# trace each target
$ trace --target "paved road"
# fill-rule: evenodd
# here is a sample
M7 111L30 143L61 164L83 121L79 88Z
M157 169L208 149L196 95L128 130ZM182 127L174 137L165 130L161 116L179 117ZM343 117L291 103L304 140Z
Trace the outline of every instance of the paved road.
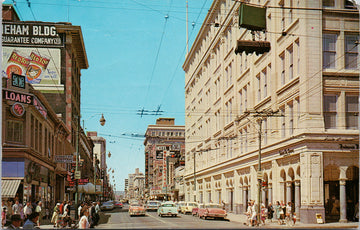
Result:
M156 212L147 212L146 216L142 216L130 217L127 212L107 212L109 213L104 213L107 218L108 216L108 223L99 225L95 228L102 229L126 229L149 228L157 229L161 228L182 229L193 229L200 228L204 229L213 228L211 229L217 228L226 229L243 228L245 225L241 225L237 222L232 222L228 220L205 220L194 217L190 215L183 215L181 214L177 217L159 217Z

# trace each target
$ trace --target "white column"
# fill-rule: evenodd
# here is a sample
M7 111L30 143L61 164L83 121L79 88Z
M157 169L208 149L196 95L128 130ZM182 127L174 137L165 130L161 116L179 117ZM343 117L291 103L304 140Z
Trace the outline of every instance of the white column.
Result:
M346 213L346 189L345 184L346 186L346 180L344 179L340 179L339 183L340 185L340 218L339 222L347 222Z
M290 181L286 182L286 204L289 202L291 202L291 183L293 182L288 182Z
M247 186L243 186L243 205L244 209L243 207L244 212L246 212L247 200L246 196L247 190Z
M296 217L299 222L300 219L300 203L301 205L300 196L300 181L295 181L295 209Z
M272 200L272 183L269 183L268 186L268 201L269 203L273 203Z

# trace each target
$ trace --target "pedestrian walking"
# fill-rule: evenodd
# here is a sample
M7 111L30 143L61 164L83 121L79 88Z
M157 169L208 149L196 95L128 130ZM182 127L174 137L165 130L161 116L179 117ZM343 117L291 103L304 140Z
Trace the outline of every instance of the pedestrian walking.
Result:
M11 224L6 228L9 229L20 229L21 224L22 220L20 215L18 214L13 214L11 217Z
M38 220L39 218L39 214L36 212L34 212L30 214L27 220L24 224L23 229L40 229L37 225Z
M257 220L257 214L255 205L255 201L253 200L252 199L251 206L251 225L254 226L258 225Z
M81 215L81 211L84 205L84 203L81 203L78 208L78 216L80 220Z
M274 208L272 205L271 201L268 205L268 218L271 222L273 218Z
M64 210L65 201L63 201L60 205L59 207L60 213L61 214L63 214Z
M79 221L79 229L89 229L90 227L89 221L88 218L89 214L89 210L88 207L84 206L81 210L81 217Z
M248 205L246 213L245 213L247 217L247 220L246 225L251 226L251 202L248 202Z
M29 200L26 204L26 206L24 208L24 217L26 221L32 213L32 206L30 201Z
M265 221L268 215L268 210L263 203L261 206L261 221L263 225L265 225Z
M276 205L274 206L276 217L280 226L282 223L281 217L281 213L283 213L283 210L281 206L279 201L276 201Z
M2 210L1 214L2 222L2 227L4 227L6 223L6 218L7 220L6 215L6 207L3 207Z
M58 227L58 222L60 211L59 206L60 208L60 203L57 203L55 207L54 208L52 217L51 222L52 224L53 222L54 227Z
M39 201L38 200L37 205L35 209L35 212L39 214L38 222L37 223L39 227L40 225L40 220L42 216L42 203L43 202Z
M12 215L16 214L20 214L20 208L21 208L18 200L16 200L12 208Z
M65 207L64 212L62 216L61 217L63 221L63 226L61 227L66 227L67 224L70 228L71 224L71 218L69 214L69 208L70 210L69 206L66 206L66 209Z

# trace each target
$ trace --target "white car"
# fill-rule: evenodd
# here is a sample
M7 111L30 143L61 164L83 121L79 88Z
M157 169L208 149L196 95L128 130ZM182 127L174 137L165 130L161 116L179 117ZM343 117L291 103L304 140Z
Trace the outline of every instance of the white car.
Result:
M100 209L104 211L105 210L113 210L115 208L113 203L111 202L105 202L101 204Z

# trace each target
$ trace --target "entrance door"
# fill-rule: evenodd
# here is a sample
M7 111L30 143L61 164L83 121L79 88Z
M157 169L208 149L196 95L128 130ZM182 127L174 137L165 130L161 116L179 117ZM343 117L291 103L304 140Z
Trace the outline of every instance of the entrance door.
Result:
M233 211L233 194L234 196L233 191L232 189L230 192L230 211L234 212Z
M339 193L340 189L339 188L339 181L324 181L325 201L325 218L326 222L338 222L340 218L340 210Z

